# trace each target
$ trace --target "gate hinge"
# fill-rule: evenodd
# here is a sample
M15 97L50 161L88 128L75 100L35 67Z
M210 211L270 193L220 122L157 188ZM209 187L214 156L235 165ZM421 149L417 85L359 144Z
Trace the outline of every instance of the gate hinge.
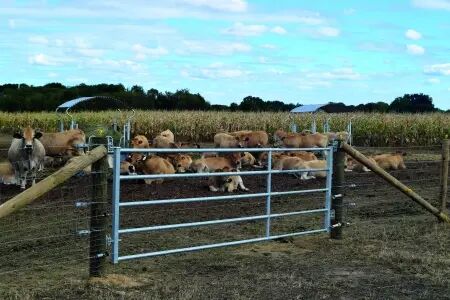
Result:
M333 219L335 218L335 211L336 210L332 209L330 211L330 218Z

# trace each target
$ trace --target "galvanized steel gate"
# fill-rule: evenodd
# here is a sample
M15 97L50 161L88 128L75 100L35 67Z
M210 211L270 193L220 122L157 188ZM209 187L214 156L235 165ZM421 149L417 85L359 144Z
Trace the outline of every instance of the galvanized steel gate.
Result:
M287 237L330 231L332 171L333 147L325 148L293 148L285 149L281 148L221 149L173 149L133 149L116 147L114 151L113 184L112 202L113 206L112 213L112 235L111 239L112 251L112 261L115 265L120 261L141 258L206 249L264 241ZM223 172L215 173L184 173L157 175L120 175L120 161L122 155L135 152L142 153L178 153L233 152L268 152L268 165L266 170L258 171ZM231 176L237 174L242 176L247 175L267 175L267 181L266 192L262 193L235 194L220 196L171 199L163 200L121 201L120 197L121 181L140 179L152 179L218 176ZM250 198L265 197L266 201L265 214L261 215L186 223L133 228L120 228L120 222L121 216L127 208L132 207L195 202L235 200ZM137 233L161 231L173 229L240 222L252 220L265 220L265 235L255 238L181 248L144 253L133 253L122 256L120 249L121 236ZM285 151L322 151L327 153L327 165L325 169L284 170L272 170L272 153ZM324 188L305 190L297 190L278 192L272 192L272 174L305 172L308 171L327 171L326 184ZM271 213L271 196L278 196L313 193L324 192L324 208L309 210L293 211L282 213ZM324 225L319 229L295 232L279 235L271 235L271 219L307 214L324 214Z

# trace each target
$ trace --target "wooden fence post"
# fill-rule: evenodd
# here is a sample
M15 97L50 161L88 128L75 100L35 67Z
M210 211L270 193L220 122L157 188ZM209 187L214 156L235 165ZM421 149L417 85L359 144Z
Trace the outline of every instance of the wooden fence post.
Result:
M90 277L97 277L105 275L106 257L106 241L107 219L107 204L108 200L107 193L107 187L108 165L107 156L105 156L92 165L92 180L93 184L92 199L90 213L90 228L89 273Z
M449 139L445 139L442 143L442 158L441 179L440 200L441 201L440 212L446 213L448 186L448 180L449 172L448 168L449 162L449 153L450 141Z
M344 223L343 210L343 190L345 166L345 152L342 150L341 145L342 141L338 141L334 152L333 153L333 163L332 186L332 202L331 207L334 212L334 217L331 221L331 225L330 238L335 239L342 239L343 221Z

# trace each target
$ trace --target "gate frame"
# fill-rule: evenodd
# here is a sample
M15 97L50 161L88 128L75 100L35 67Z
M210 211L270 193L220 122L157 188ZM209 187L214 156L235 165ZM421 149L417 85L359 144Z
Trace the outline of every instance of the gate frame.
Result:
M113 164L112 217L112 225L111 246L112 250L111 261L116 265L119 261L201 250L271 240L288 237L324 232L330 233L331 227L331 207L333 163L333 153L335 148L333 146L324 148L246 148L170 149L143 149L114 147ZM120 159L122 153L192 153L215 152L219 153L234 152L268 152L267 170L262 171L217 172L213 173L184 173L140 175L120 175ZM149 179L222 176L232 176L234 175L267 175L266 186L266 193L257 193L219 196L137 201L129 202L120 202L120 184L122 180ZM234 200L258 197L266 197L266 215L261 215L186 223L177 223L166 225L158 225L147 227L120 229L120 207L135 206L211 201ZM263 220L266 219L266 232L264 237L194 246L121 256L119 254L120 235L141 232L159 231L168 229L194 227L208 225L232 223L254 220ZM327 166L323 169L286 170L272 170L272 153L285 151L323 151L326 155ZM299 190L280 192L272 192L271 187L272 174L327 171L325 188L305 190ZM325 192L325 208L273 214L271 210L271 196L277 196L312 193ZM270 235L271 225L271 219L296 215L313 214L315 213L324 213L324 226L318 229L275 235Z

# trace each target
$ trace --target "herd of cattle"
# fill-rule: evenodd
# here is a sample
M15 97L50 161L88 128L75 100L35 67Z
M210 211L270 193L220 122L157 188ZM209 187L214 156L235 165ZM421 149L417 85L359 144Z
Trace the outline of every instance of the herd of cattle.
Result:
M209 180L209 190L214 191L223 191L232 192L239 189L248 190L238 172L243 167L253 167L258 168L267 167L268 159L268 152L234 152L221 154L213 153L205 153L199 157L195 157L182 153L176 153L177 148L201 148L198 144L176 142L174 135L170 130L165 130L155 137L150 142L145 135L136 135L131 142L131 146L138 149L157 148L167 148L174 149L173 153L161 154L147 154L136 152L131 153L120 165L122 174L170 174L188 172L206 173L213 172L236 172L235 176L212 176ZM85 155L83 149L76 146L87 142L83 130L77 129L54 133L40 133L27 126L21 133L15 133L8 153L9 163L0 163L0 183L7 184L17 184L24 190L28 179L34 184L37 172L41 171L46 167L59 167L76 156ZM304 171L312 169L326 169L325 153L316 154L308 151L272 152L272 169L279 170L291 170L300 174L300 178L304 180L327 176L325 171ZM273 146L280 146L284 148L325 148L334 140L338 138L345 140L349 137L346 132L328 133L313 133L306 131L299 133L288 133L278 129L273 135ZM264 131L243 130L229 133L217 133L214 137L214 147L219 148L269 148L269 135ZM376 155L368 158L384 169L405 169L402 153ZM370 170L348 157L347 162L347 171L369 172ZM154 181L161 183L162 179L155 180L147 179L145 183L150 184Z

